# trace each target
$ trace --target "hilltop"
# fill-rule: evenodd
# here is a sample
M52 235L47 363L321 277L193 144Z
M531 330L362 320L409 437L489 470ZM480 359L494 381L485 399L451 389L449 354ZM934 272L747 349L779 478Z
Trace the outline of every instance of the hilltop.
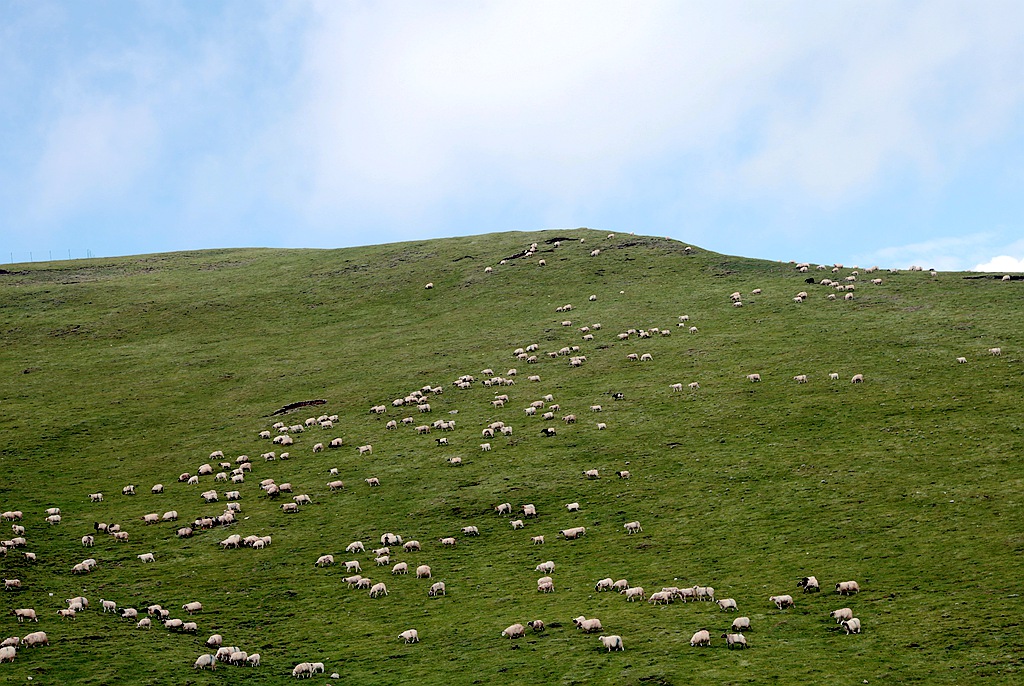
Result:
M23 510L28 545L0 558L2 577L22 579L23 589L0 595L0 638L46 630L51 646L19 650L15 663L0 665L3 680L49 683L287 683L295 663L320 660L345 683L830 683L1019 681L1021 429L1021 284L950 273L902 272L798 271L794 265L723 255L668 239L581 230L495 234L337 250L230 249L11 266L0 278L4 437L0 452L0 510ZM706 601L654 606L593 588L605 576L645 587L710 585L752 619L748 651L728 651L721 636L735 616ZM201 600L197 636L141 628L99 610L100 597L137 609L157 602L185 620L182 604ZM391 574L368 554L385 531L422 542L421 552L392 552L391 563L429 564L448 595L428 599L429 581ZM195 672L191 665L211 633L262 657L262 665ZM217 452L253 458L243 484L177 482ZM323 414L339 416L332 429L295 433L288 460L263 461L261 453L283 449L257 436L280 420L292 425ZM314 567L321 554L361 561L364 575L388 584L389 596L376 599L343 584L344 566ZM220 514L229 489L241 491L239 521L180 540L174 531L199 517ZM606 633L622 635L626 651L609 654L571 625L575 616L600 617ZM268 477L313 500L290 515L258 487ZM426 415L391 402L427 386L443 387ZM539 515L514 532L494 506L535 504ZM222 550L217 542L232 534L272 536L265 550ZM91 550L79 543L97 522L118 523L131 535L124 544L98 534ZM827 613L848 605L863 622L863 634L846 637ZM511 642L499 635L505 626L543 619L548 630ZM525 415L525 408L548 393L559 407L551 421ZM92 604L73 621L57 617L64 599L81 594ZM554 560L554 593L537 593L535 565ZM412 425L454 419L455 430L418 435ZM550 353L573 345L587 358L578 368ZM142 515L175 509L180 521L146 526ZM700 627L711 630L711 648L690 648L690 636ZM511 436L482 437L482 429L499 420L514 428ZM822 593L800 594L796 580L817 575ZM41 621L20 626L10 612L34 607ZM835 583L857 579L862 593L839 598ZM792 593L796 608L778 611L768 596ZM578 541L559 540L556 532L576 525L588 530ZM88 556L98 560L93 573L73 576L71 568ZM516 385L484 386L484 368ZM416 627L422 642L405 646L397 634ZM337 437L344 447L313 453L313 445ZM856 286L843 293L818 282L824 277ZM283 406L311 400L327 401L275 416ZM43 523L48 507L61 507L60 525ZM513 353L536 343L535 365ZM357 539L367 544L365 555L344 552ZM622 526L635 519L644 532L628 536ZM477 377L469 389L453 386L463 374ZM203 503L207 488L221 492L220 503Z

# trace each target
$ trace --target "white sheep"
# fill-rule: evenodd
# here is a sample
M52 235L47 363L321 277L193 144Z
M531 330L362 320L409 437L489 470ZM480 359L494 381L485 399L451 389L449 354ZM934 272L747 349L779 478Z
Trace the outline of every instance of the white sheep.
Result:
M743 630L750 630L750 621L749 617L743 616L734 619L731 627L734 632L739 632Z
M841 625L847 635L854 633L861 634L861 623L859 619L854 617L854 618L842 621Z
M369 594L371 598L376 598L382 595L389 595L385 584L381 582L373 585L370 590Z
M797 586L804 589L804 592L816 592L820 590L818 580L813 576L802 577L797 583Z
M859 584L855 581L847 581L845 582L840 582L836 584L836 592L841 595L848 595L859 592Z
M830 612L830 617L837 620L837 624L842 624L842 622L853 618L853 614L851 608L842 608Z
M522 638L525 634L525 627L519 623L515 623L501 632L501 637L508 637L509 639Z
M566 505L567 510L570 512L577 512L580 510L580 506L579 502L573 502Z
M543 535L531 537L532 544L537 545L543 545L545 541Z
M700 646L710 646L711 642L710 632L702 629L694 633L690 640L691 647Z
M153 552L146 553L137 555L137 558L144 563L155 562L155 558Z
M432 574L430 566L426 565L419 565L416 570L416 579L425 578L432 578Z
M631 522L627 522L624 526L627 534L633 534L644 531L643 530L639 521L633 521Z
M715 602L719 605L721 610L731 610L735 611L738 610L737 604L735 600L731 598L726 598L724 599L720 599Z
M788 595L780 595L778 596L770 596L769 601L775 604L777 608L781 610L790 607L794 607L794 602L792 596Z
M727 646L730 650L735 647L746 648L748 647L745 637L740 633L723 633L721 637L726 639Z
M428 591L428 597L446 596L446 586L444 581L438 581L431 585L430 589Z
M623 643L621 636L615 635L611 635L609 636L601 636L599 637L606 652L610 652L614 650L622 651L624 650Z
M403 639L406 644L414 643L419 641L418 633L416 629L409 629L399 634L398 638Z

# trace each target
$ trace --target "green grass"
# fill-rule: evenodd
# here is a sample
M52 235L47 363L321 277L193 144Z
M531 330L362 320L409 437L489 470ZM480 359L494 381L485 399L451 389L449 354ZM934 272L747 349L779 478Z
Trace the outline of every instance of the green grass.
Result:
M19 651L15 664L0 665L0 680L15 683L286 683L298 661L322 661L346 683L490 684L889 683L1022 683L1020 574L1022 473L1021 356L1024 323L1019 284L948 273L880 273L884 285L871 286L862 270L853 302L827 301L828 287L807 284L791 265L719 255L663 239L576 231L501 234L340 250L223 250L12 266L0 278L0 397L4 426L0 457L0 509L23 509L33 566L14 551L0 559L2 576L21 578L24 590L1 595L0 635L48 631L50 647ZM176 483L179 472L194 472L214 449L257 458L242 490L243 520L180 542L173 523L143 527L142 514L177 509L183 522L223 510L198 497L206 488L229 489L206 476L199 487ZM428 600L428 581L392 576L361 554L365 575L387 582L390 596L375 601L341 583L343 568L316 569L312 563L325 552L345 561L349 541L375 542L385 530L423 541L423 551L391 558L430 566L450 595ZM655 607L592 589L606 575L646 588L709 583L751 617L750 650L729 652L720 637L732 619L707 602ZM257 456L271 447L256 437L285 403L315 398L329 404L290 413L289 424L320 413L340 415L337 429L299 434L290 461L265 463ZM130 607L203 601L197 637L142 630L97 610L101 596ZM385 421L416 414L389 402L427 384L446 388L431 399L431 421L458 412L448 448L405 427L388 433ZM219 667L214 674L191 670L205 637L214 632L264 659L261 669ZM455 389L450 382L486 368L520 370L507 407L494 410L492 388ZM313 496L314 504L287 516L257 488L268 476ZM570 623L577 614L601 618L607 632L623 635L626 652L607 655ZM580 420L573 426L526 417L523 408L546 393ZM103 536L90 551L78 543L95 521L120 522L132 538L121 545ZM541 516L514 533L493 505L535 503ZM216 542L232 533L273 535L269 549L221 551ZM864 634L844 637L827 613L848 604L863 621ZM534 618L548 622L547 632L510 643L500 630ZM95 605L71 623L55 616L64 599L82 593ZM555 594L536 594L534 565L554 559ZM492 452L480 452L481 428L499 419L515 427L513 436L491 438ZM578 344L589 361L576 370L545 352ZM621 330L668 327L672 336L617 341ZM443 550L437 540L471 523L482 533ZM795 580L809 573L820 578L822 594L798 595ZM847 600L830 592L837 581L858 579L863 592ZM18 626L10 610L33 606L41 616L38 626ZM589 532L578 542L556 540L557 530L581 523ZM690 649L690 634L706 626L713 634L712 648ZM512 350L539 343L539 364L513 360ZM88 556L100 561L95 573L72 577L70 567ZM346 447L314 455L311 445L341 435ZM792 592L797 608L778 612L767 597ZM61 506L64 523L47 528L43 510ZM346 490L330 494L328 468L337 467ZM405 647L396 635L417 627L422 643ZM593 342L582 342L577 327L601 322ZM498 263L538 241L538 255ZM683 313L701 330L694 336L675 326ZM626 537L622 523L640 519L644 533ZM702 389L673 394L669 384L692 381ZM630 352L651 352L653 362L627 363ZM135 556L151 550L158 562L143 566ZM373 456L358 457L355 446L372 442ZM744 308L730 306L732 291L744 292ZM367 413L373 404L389 405L384 418ZM139 496L120 496L127 483L139 484ZM466 460L460 469L444 463L453 454ZM148 493L156 481L168 486L163 496ZM602 471L596 482L581 476L590 467ZM371 475L384 485L372 490L361 481ZM563 506L576 499L583 511L572 515ZM791 297L803 289L812 297L799 305Z

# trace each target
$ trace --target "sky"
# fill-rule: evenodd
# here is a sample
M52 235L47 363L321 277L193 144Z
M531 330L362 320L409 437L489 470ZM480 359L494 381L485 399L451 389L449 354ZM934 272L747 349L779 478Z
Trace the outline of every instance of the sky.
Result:
M580 227L663 236L718 252L774 260L959 270L1024 271L1024 1L789 1L428 1L0 0L0 263L230 247L330 248L506 231Z

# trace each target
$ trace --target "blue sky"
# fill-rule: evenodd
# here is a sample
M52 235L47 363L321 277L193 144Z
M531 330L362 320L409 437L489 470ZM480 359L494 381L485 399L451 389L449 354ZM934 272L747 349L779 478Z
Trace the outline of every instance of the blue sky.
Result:
M1024 271L1024 3L1018 1L832 2L600 2L265 2L0 0L0 262L91 254L105 256L233 246L335 247L491 232L581 226L670 237L725 253L779 260Z

